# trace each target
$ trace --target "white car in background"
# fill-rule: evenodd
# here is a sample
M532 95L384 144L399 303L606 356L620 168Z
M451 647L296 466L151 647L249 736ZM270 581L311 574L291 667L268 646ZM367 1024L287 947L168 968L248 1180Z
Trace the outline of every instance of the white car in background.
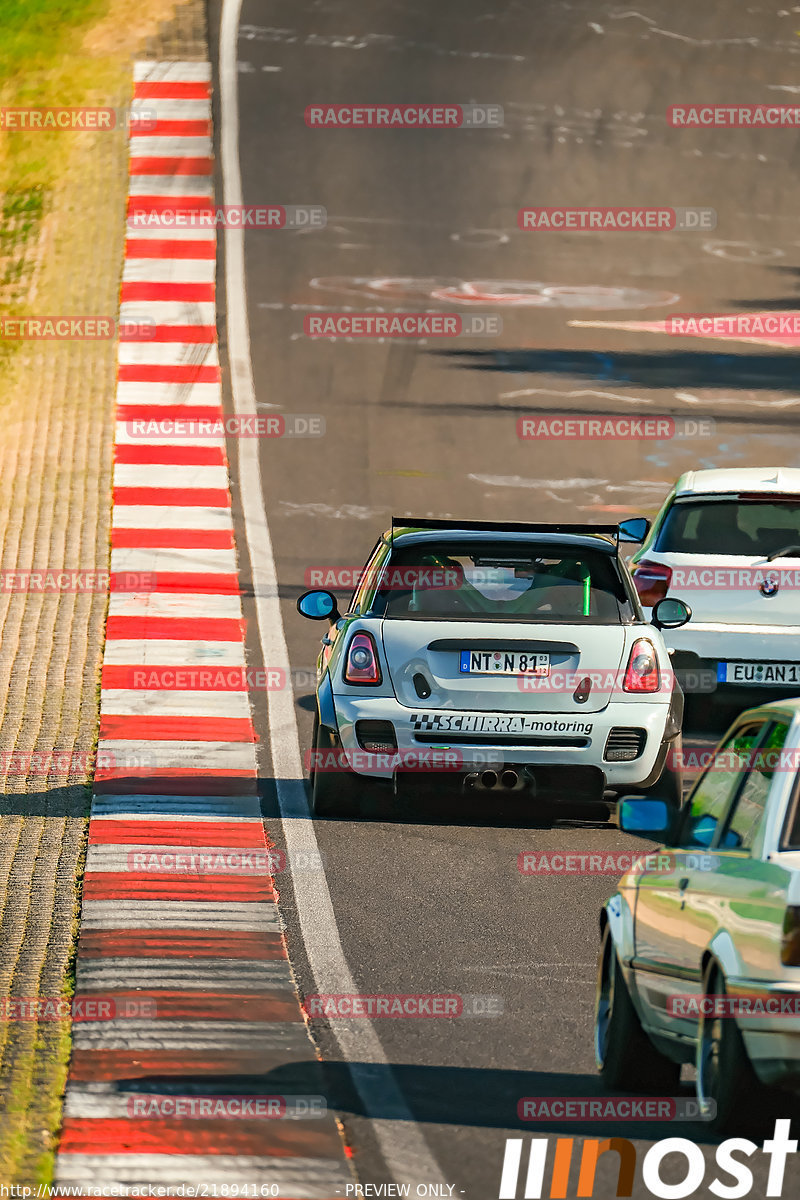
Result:
M743 713L721 741L682 809L657 799L626 797L619 804L620 829L665 843L639 860L600 914L601 940L595 1014L595 1055L604 1081L610 1089L676 1096L682 1063L694 1063L700 1112L720 1131L742 1129L777 1101L780 1117L797 1116L800 1100L800 699L762 706Z
M644 543L628 563L645 613L665 597L684 599L692 609L692 620L669 635L673 666L685 689L689 718L703 720L720 701L733 701L740 709L769 699L800 695L800 468L691 470L680 477L663 505Z

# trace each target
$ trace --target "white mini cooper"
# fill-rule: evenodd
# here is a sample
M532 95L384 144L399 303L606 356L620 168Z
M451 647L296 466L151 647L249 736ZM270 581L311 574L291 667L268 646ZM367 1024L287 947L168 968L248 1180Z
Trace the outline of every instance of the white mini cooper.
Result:
M680 746L683 694L675 681L661 629L679 627L692 615L682 600L663 601L646 621L619 549L620 540L642 541L648 522L638 518L617 526L538 525L440 521L404 518L383 535L373 549L344 615L331 591L307 591L296 602L302 615L329 623L318 664L317 707L310 764L313 808L317 815L353 813L370 785L382 780L396 798L418 799L433 780L437 791L480 792L485 803L515 792L537 821L552 819L557 812L607 817L615 791L656 787L680 800Z

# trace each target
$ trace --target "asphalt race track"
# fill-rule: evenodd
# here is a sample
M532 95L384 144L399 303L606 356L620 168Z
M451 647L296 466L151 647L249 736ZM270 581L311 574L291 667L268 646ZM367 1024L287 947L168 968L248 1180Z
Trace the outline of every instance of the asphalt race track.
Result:
M761 4L644 0L636 4L429 0L243 0L238 47L240 159L245 204L320 204L328 210L327 228L311 232L253 231L246 233L246 279L253 368L259 412L324 416L325 437L261 441L261 463L303 749L309 748L318 630L294 612L310 568L359 566L393 513L483 519L599 522L655 512L674 478L688 467L798 465L799 360L791 347L673 336L631 324L663 321L669 313L796 310L800 254L796 222L796 130L670 129L664 115L670 103L790 101L800 90L800 14ZM633 1137L641 1149L665 1136L686 1136L702 1145L712 1181L715 1138L701 1125L556 1122L534 1127L516 1117L521 1096L599 1096L591 1037L598 911L615 883L614 876L525 877L516 868L522 850L622 850L641 845L611 826L567 824L540 830L518 813L474 812L406 825L381 818L315 823L345 957L360 992L457 993L500 997L503 1012L495 1017L376 1022L385 1057L440 1171L436 1178L471 1200L496 1197L507 1136ZM387 305L501 316L500 336L442 341L313 340L303 333L306 314ZM493 102L504 108L503 128L441 131L312 129L303 120L310 103ZM516 223L521 205L710 206L718 216L712 232L521 232ZM519 416L555 412L714 418L708 435L661 441L531 442L516 436ZM392 1121L394 1110L364 1113L325 1021L314 1027L362 1183L391 1182L372 1120ZM314 992L290 883L280 887L290 952L303 992ZM283 834L271 789L264 696L256 699L269 830L279 845ZM605 1155L597 1195L613 1195L617 1177ZM766 1162L754 1155L755 1195L765 1194ZM787 1169L785 1196L800 1182L797 1166ZM650 1196L638 1178L633 1195Z

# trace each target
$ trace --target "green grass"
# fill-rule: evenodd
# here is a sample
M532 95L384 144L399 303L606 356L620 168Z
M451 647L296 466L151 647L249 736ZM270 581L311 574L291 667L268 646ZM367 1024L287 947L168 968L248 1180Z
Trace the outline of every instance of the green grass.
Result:
M107 106L119 103L130 76L125 52L93 53L84 46L85 35L108 13L111 0L0 0L0 107L38 107ZM83 171L94 169L90 140L107 134L59 132L10 133L0 130L0 314L22 315L28 302L30 262L45 215L64 211L64 205L51 203L53 195L66 196ZM15 1078L0 1113L0 1130L4 1151L0 1159L0 1183L44 1184L52 1179L53 1158L71 1046L70 1022L57 1022L39 1028L35 1044L21 1049L16 1065ZM19 343L0 340L0 395L4 395L10 361ZM75 986L76 918L73 930L72 952L63 979L64 996L72 996ZM36 301L48 312L48 288L53 284L45 271L44 292ZM76 876L82 876L85 845ZM86 786L87 814L91 788ZM76 899L80 899L80 887L76 882ZM69 232L59 227L58 237Z
M3 106L68 107L97 103L96 94L106 83L104 64L83 50L82 43L88 28L106 13L110 0L0 0L0 102ZM0 131L0 192L5 193L52 184L62 169L73 137L83 135L53 131L28 133Z
M77 48L82 33L88 26L102 17L107 9L107 0L0 0L0 78L12 85L19 102L32 101L34 96L43 94L38 90L46 85L47 76L54 66L66 61Z
M107 13L110 0L0 0L0 107L65 107L108 104L107 96L113 92L113 74L119 65L92 56L82 45L88 30ZM94 135L61 131L13 132L0 130L0 313L21 315L30 264L29 251L47 211L50 191L67 172L76 138ZM0 367L13 354L16 346L0 343Z

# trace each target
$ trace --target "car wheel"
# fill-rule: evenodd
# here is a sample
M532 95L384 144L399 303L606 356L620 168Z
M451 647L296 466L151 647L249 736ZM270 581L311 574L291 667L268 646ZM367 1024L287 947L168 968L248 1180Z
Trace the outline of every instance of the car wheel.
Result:
M770 1090L758 1080L746 1051L738 1025L733 1017L701 1013L698 1025L696 1052L696 1094L702 1117L719 1133L745 1129L752 1125L755 1113L768 1106ZM726 988L723 973L715 965L707 976L703 994L713 999L726 997Z
M318 715L315 715L312 742L314 752L309 776L311 788L311 807L313 815L317 817L344 816L356 816L359 810L359 779L354 773L343 769L319 769L318 763L331 751L320 724Z
M680 1064L673 1062L657 1050L643 1029L625 982L608 926L604 934L599 959L595 1009L595 1058L604 1084L612 1090L674 1095L680 1081Z
M656 781L641 790L641 795L666 800L675 808L681 808L683 800L683 774L682 763L683 759L682 734L670 741L662 773Z

